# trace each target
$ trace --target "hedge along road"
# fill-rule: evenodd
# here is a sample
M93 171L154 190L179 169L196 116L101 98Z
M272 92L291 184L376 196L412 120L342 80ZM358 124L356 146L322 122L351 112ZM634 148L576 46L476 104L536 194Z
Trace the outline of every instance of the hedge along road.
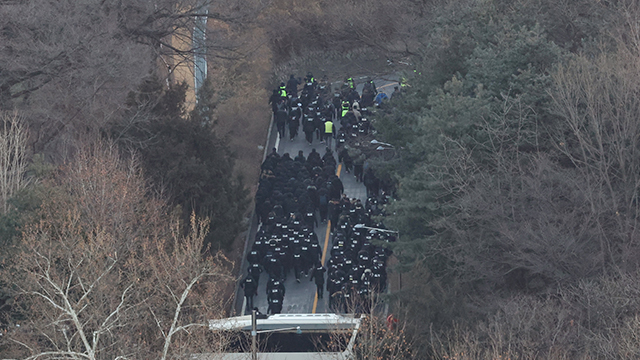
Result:
M316 292L316 286L310 277L301 276L301 282L297 283L294 275L290 274L285 282L286 294L284 298L282 313L322 313L331 312L328 307L328 295L318 300ZM292 141L287 138L281 140L275 128L275 124L271 123L265 151L265 155L275 148L280 155L288 153L292 159L302 150L306 158L313 148L322 156L326 150L326 144L322 143L314 138L314 142L310 146L305 140L302 131ZM350 198L359 198L364 205L366 199L366 190L363 184L356 182L355 177L342 171L342 164L338 164L336 172L343 183L345 194ZM241 268L242 272L239 276L238 284L247 274L246 254L251 247L259 226L257 217L254 213L251 220L251 225L246 239ZM322 263L326 266L328 248L330 247L330 223L321 223L314 229L322 249ZM268 305L266 294L267 274L263 272L260 277L258 295L253 298L254 305L261 313L266 313ZM397 80L392 80L388 79L373 79L379 92L384 92L390 97L394 87L398 84ZM244 315L246 306L243 289L237 286L234 308L237 315ZM361 95L366 77L355 78L357 84L356 88ZM336 159L335 146L336 141L332 141L332 150ZM340 86L341 82L332 84L332 90ZM335 121L336 129L340 128L339 122Z

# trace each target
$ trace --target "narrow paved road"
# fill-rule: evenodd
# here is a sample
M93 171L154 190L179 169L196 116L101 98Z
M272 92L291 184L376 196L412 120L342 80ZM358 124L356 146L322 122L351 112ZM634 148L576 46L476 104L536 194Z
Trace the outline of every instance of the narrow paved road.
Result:
M297 283L293 275L289 274L285 283L286 294L284 298L282 313L328 313L328 300L326 296L322 299L317 299L315 283L308 278L302 277L301 282ZM323 156L327 146L314 138L314 142L310 145L304 140L304 133L300 132L297 138L292 141L288 139L280 139L274 124L267 148L269 152L275 147L280 155L288 153L293 159L301 149L306 157L314 149ZM338 164L337 173L343 183L345 194L350 198L359 198L364 205L366 199L366 190L363 184L356 181L354 176L343 171L342 166ZM327 248L331 246L328 223L324 222L314 229L316 233L323 251L323 265L328 259ZM267 274L263 273L260 278L259 283L258 296L254 297L254 305L265 314L268 306L266 295ZM387 80L374 80L379 92L385 92L389 97L393 91L393 87L398 82ZM244 314L245 305L242 288L237 290L236 305L237 314ZM255 216L252 220L248 246L250 247L257 231L257 220ZM356 78L356 82L360 82L356 89L361 93L363 78ZM335 154L335 141L332 141L332 149ZM246 265L243 265L243 276L246 275ZM335 121L335 125L339 128L340 124Z

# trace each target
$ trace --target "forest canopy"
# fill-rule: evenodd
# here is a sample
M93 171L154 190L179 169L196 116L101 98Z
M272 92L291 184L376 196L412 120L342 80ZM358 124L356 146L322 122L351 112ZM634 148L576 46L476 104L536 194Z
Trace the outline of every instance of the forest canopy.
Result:
M543 17L536 12L525 22L525 12L541 1L519 2L516 7L494 2L479 2L449 17L443 13L438 34L447 34L447 42L432 52L443 56L440 60L427 57L418 66L421 74L411 78L403 96L390 104L376 125L382 140L401 148L393 162L378 165L379 174L393 177L397 185L397 199L385 224L403 234L393 248L413 280L394 296L399 309L415 320L417 336L437 338L424 348L441 358L475 358L501 357L530 358L627 358L638 351L630 343L635 331L636 306L632 296L638 269L638 160L637 95L640 82L638 76L637 4L626 2L590 4L591 14L570 23L579 39L557 30L563 24L550 22L558 13ZM623 303L604 311L616 295ZM596 31L594 24L607 18L607 25ZM551 6L565 16L572 15L568 11Z

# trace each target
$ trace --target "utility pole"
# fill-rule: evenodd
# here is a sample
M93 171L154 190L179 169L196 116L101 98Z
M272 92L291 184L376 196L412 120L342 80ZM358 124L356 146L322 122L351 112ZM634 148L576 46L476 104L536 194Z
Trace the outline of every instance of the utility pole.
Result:
M300 326L285 328L266 330L257 331L257 311L253 308L251 315L251 329L252 343L251 348L252 360L257 360L257 334L262 333L268 333L282 331L296 330L296 334L302 334L302 330Z
M252 339L252 344L251 348L252 354L252 360L257 360L257 327L256 310L252 309L251 319L252 327L251 333Z

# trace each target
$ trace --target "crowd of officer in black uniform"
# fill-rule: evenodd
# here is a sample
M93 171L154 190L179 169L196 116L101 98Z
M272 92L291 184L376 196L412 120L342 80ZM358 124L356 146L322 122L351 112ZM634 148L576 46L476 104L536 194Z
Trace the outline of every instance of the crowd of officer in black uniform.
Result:
M342 182L336 174L337 162L342 161L346 169L353 167L342 141L337 141L338 160L329 145L321 156L314 148L306 157L302 150L293 158L288 154L279 155L274 147L262 164L260 180L255 201L255 211L261 224L247 257L248 267L247 275L241 283L247 303L246 310L254 309L253 298L257 293L261 273L266 273L268 278L266 288L268 304L267 313L276 314L281 312L285 295L284 281L293 273L298 283L303 277L315 282L319 299L323 299L325 286L328 293L330 308L337 312L368 311L373 294L386 289L386 264L390 251L374 244L374 240L395 241L391 233L378 230L385 225L371 221L371 215L382 215L382 205L387 199L368 187L365 205L358 199L350 199L346 196ZM352 79L348 77L341 90L330 99L329 88L324 81L318 84L310 72L305 79L304 88L298 97L299 80L292 75L286 84L282 83L270 100L274 113L274 122L283 140L288 128L290 140L298 136L298 128L302 122L306 140L311 143L315 135L317 140L328 141L323 132L328 129L319 124L340 120L342 126L339 132L353 136L361 134L362 115L361 98ZM322 248L313 228L328 221L331 225L330 257L325 267L322 263ZM376 91L373 82L369 81L363 91L363 100L372 102ZM355 177L363 182L364 169L354 169Z

